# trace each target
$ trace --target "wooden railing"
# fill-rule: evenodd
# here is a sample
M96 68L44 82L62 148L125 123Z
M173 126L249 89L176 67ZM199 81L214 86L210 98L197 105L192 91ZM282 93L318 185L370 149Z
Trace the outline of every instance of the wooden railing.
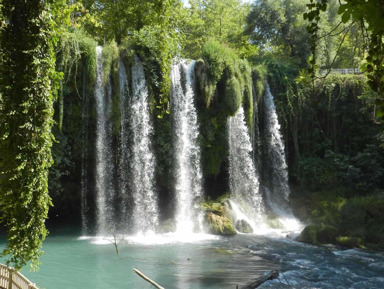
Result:
M320 75L324 75L328 73L349 74L361 74L360 68L340 68L338 69L320 69L319 72Z
M14 270L14 269L2 264L0 264L0 289L38 289L35 285L20 273Z

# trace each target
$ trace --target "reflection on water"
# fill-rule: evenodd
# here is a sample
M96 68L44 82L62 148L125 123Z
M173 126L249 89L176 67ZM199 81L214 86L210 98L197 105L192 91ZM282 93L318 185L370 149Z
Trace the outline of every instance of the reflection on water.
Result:
M120 255L116 255L114 247L110 241L96 243L94 238L80 238L68 235L56 235L48 238L44 245L45 253L41 260L42 264L39 272L33 273L24 270L24 274L39 285L39 288L53 288L57 289L76 288L89 289L122 288L150 288L152 287L133 272L131 268L137 268L167 289L217 289L236 288L270 270L278 270L283 273L279 279L267 282L261 288L384 288L384 255L380 253L368 253L355 250L342 250L331 247L317 247L303 244L279 237L240 235L229 238L202 238L189 243L183 243L173 236L161 236L169 241L150 245L134 243L135 238L125 238L119 245ZM4 241L0 241L0 247L4 246Z

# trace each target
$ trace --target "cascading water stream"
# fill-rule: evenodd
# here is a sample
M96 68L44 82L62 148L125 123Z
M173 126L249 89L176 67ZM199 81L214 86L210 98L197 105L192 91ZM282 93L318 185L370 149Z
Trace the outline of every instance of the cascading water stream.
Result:
M132 68L132 97L130 107L130 122L132 134L132 143L130 163L130 174L132 198L134 203L133 211L132 215L133 221L134 232L139 233L154 232L158 224L158 203L154 185L155 179L154 175L155 165L155 158L152 149L151 138L153 129L151 124L148 95L148 91L145 78L144 69L139 59L135 54L134 61Z
M201 230L202 215L199 209L198 201L202 195L202 177L200 161L201 156L198 141L199 131L197 113L194 104L193 78L194 74L195 60L189 63L185 61L172 64L172 93L171 104L174 128L175 168L176 175L175 179L176 205L176 233L189 234L199 229ZM185 90L183 90L182 81L182 73L185 73Z
M242 107L240 107L236 115L228 119L227 126L229 145L229 177L231 200L237 204L242 208L244 214L251 220L253 220L252 228L257 228L259 224L263 223L263 217L264 211L262 202L262 198L259 192L259 182L255 167L252 158L252 146L247 126L245 122L244 111Z
M81 209L82 231L83 236L88 233L88 229L89 223L87 215L88 211L88 204L87 200L88 194L88 183L89 185L88 178L88 152L89 152L88 148L89 144L88 139L89 123L88 118L89 102L89 98L86 93L86 75L87 74L83 73L82 102L82 156L81 161L82 159L81 186Z
M129 209L129 185L128 183L129 177L129 124L128 112L129 106L128 102L129 90L127 76L123 62L119 59L119 76L120 110L120 128L118 150L118 175L119 205L119 216L118 221L120 226L126 233L129 229L129 222L130 218Z
M273 97L268 84L266 86L264 101L266 120L266 138L268 162L271 167L271 178L270 180L271 186L270 190L266 189L267 200L272 209L277 213L281 213L287 205L288 199L290 192L288 182L288 168L285 159L284 145L280 131L280 124L279 124Z
M275 106L273 96L267 83L264 97L265 115L266 120L265 133L267 148L267 153L268 163L270 166L270 172L269 176L270 188L264 187L265 199L266 202L272 211L279 217L279 221L283 229L295 232L299 232L302 230L303 226L293 215L291 208L289 207L288 200L290 192L288 181L288 167L285 160L285 155L284 146Z
M105 235L115 230L113 220L114 210L112 206L114 197L113 180L113 153L111 139L112 141L112 126L108 120L111 110L111 96L112 92L110 80L108 81L107 92L105 95L104 76L102 62L102 47L98 46L97 49L97 68L95 93L96 103L96 116L97 120L96 127L96 201L97 208L96 213L97 235Z

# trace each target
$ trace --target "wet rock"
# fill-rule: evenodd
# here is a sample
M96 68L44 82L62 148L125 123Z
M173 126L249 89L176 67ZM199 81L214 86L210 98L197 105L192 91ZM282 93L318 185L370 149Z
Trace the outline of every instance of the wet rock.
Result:
M253 233L253 230L250 224L245 220L238 220L236 223L235 227L238 232L245 233Z
M216 214L208 211L205 216L205 220L208 227L209 232L213 234L222 235L236 235L237 233L233 224L231 220L225 216Z

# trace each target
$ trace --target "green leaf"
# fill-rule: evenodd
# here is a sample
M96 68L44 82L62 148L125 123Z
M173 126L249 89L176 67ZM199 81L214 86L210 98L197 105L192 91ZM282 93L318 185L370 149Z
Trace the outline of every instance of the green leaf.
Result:
M349 7L351 5L347 4L341 4L338 10L338 13L339 15L344 13Z
M342 15L342 21L343 23L347 23L350 19L351 17L351 13L349 11L345 11Z

